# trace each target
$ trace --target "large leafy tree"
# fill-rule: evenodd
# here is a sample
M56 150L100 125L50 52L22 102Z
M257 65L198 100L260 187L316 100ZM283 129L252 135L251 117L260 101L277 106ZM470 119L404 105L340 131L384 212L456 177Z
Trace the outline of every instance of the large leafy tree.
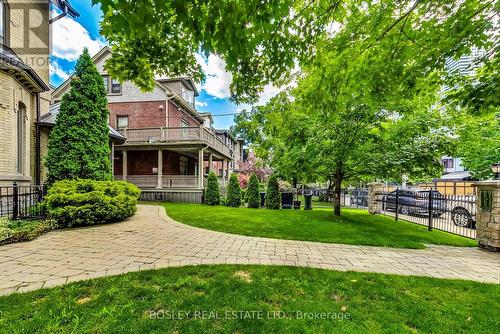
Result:
M107 98L102 77L98 72L86 48L83 53L77 61L69 92L63 96L55 126L50 133L47 158L45 163L48 169L48 182L52 183L58 180L80 178L84 179L111 180L111 167L109 141Z
M466 169L470 171L473 177L483 179L492 176L491 165L500 161L500 58L499 54L500 48L500 43L495 46L473 61L466 72L471 74L463 74L459 71L450 73L447 79L448 90L445 95L442 108L449 114L449 129L455 135L456 155L462 158L462 163Z
M353 3L349 8L350 14L337 33L319 41L315 57L303 64L303 75L299 78L297 88L276 98L264 107L256 109L253 113L239 116L240 132L262 149L281 174L290 175L302 171L302 177L330 177L334 180L335 196L334 214L340 214L340 191L343 180L367 177L398 178L404 173L416 178L437 175L439 171L439 158L447 146L448 138L441 133L441 113L432 107L438 101L442 78L441 71L447 56L466 53L471 45L487 45L488 11L481 11L489 5L476 2L426 2L414 1L410 2L371 2L364 6Z
M208 0L185 1L140 0L92 0L100 4L103 12L102 32L113 49L113 57L106 65L111 75L122 80L131 80L144 89L153 89L155 75L177 76L186 74L200 80L204 76L194 58L197 52L218 54L225 62L228 70L233 76L231 91L235 100L240 101L254 100L267 82L279 83L286 79L289 70L299 63L307 62L314 56L317 39L329 36L339 27L348 27L349 34L342 35L346 42L363 39L363 48L368 49L389 41L395 56L386 60L394 59L406 43L413 43L415 47L413 52L427 58L429 62L435 61L433 53L455 53L475 43L494 15L494 1L470 0L435 0L431 1L415 0L386 1L346 0ZM413 75L411 70L400 75ZM418 65L412 70L419 71Z

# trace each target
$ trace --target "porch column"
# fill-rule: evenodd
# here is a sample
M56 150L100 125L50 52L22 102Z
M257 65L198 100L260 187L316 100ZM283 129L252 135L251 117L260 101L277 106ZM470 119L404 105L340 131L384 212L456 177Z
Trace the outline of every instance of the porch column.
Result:
M222 177L223 181L223 185L226 185L226 180L228 177L228 170L227 166L228 168L227 160L224 160L222 161L223 173Z
M204 189L203 180L204 170L203 172L204 167L203 154L204 149L202 148L200 148L198 153L198 186L200 189Z
M209 172L212 172L213 168L212 155L210 152L209 157Z
M128 151L124 150L122 152L122 180L125 180L126 182L127 176L127 152Z
M162 188L162 183L163 165L163 153L162 149L159 149L158 152L158 159L157 174L158 172L157 179L157 188Z

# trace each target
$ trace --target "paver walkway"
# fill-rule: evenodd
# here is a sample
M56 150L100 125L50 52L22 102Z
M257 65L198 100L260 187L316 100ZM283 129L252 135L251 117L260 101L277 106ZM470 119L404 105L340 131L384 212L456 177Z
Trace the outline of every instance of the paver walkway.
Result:
M263 264L304 266L345 271L350 270L354 271L427 276L474 280L484 282L500 283L500 255L475 248L464 248L433 245L424 250L403 249L308 242L241 236L206 230L178 223L168 217L163 207L148 205L139 205L137 214L129 220L115 224L53 231L29 242L0 246L0 294L7 294L16 291L25 291L45 287L49 287L79 280L146 269L199 264Z

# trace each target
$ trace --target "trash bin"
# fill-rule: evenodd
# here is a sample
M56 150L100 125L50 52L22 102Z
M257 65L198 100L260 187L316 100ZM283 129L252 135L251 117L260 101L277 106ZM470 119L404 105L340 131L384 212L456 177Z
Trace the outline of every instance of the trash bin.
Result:
M260 205L261 207L265 207L265 192L260 192Z
M293 203L293 193L281 193L282 205L282 209L292 209Z
M304 210L312 210L312 194L304 194L305 203L304 208Z

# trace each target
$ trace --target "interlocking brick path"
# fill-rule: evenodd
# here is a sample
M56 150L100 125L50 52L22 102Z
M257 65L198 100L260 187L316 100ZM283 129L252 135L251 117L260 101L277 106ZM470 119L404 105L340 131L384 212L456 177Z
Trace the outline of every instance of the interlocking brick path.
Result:
M147 269L200 264L253 264L302 266L344 271L374 272L392 274L428 276L441 278L464 279L500 284L500 255L475 248L441 246L431 245L425 250L404 249L297 241L241 236L202 229L178 223L168 217L163 207L150 205L139 205L137 214L124 222L113 224L53 231L40 237L33 241L0 246L0 294L8 294L15 291L21 292L46 287L50 287L74 281Z

